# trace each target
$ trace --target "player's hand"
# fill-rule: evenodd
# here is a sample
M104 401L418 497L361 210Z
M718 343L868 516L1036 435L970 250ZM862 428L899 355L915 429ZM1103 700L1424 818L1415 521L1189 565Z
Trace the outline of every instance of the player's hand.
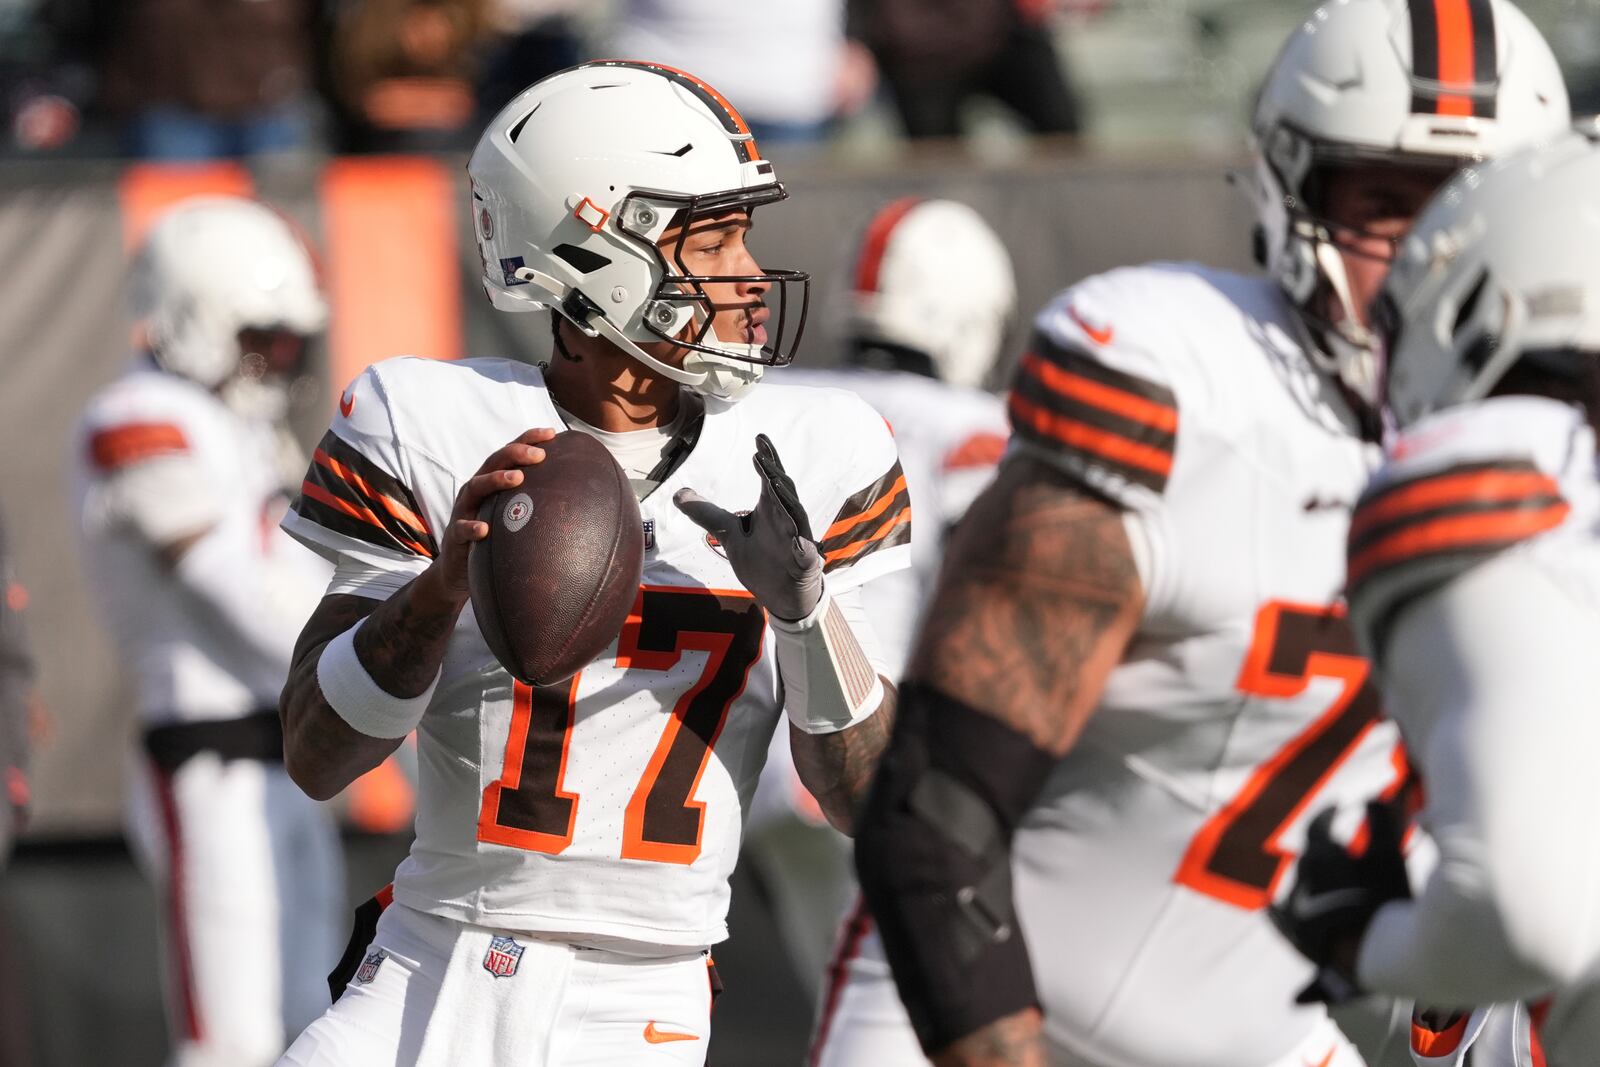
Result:
M1404 821L1398 804L1372 801L1367 806L1369 838L1366 850L1358 857L1331 837L1334 808L1323 810L1308 827L1307 842L1297 865L1296 880L1288 895L1268 908L1268 917L1293 946L1319 968L1316 979L1297 996L1297 1003L1325 1002L1338 1004L1362 993L1354 975L1360 943L1375 912L1387 901L1411 897L1403 853Z
M791 621L806 618L818 604L823 590L822 559L792 479L787 475L771 441L764 435L758 435L754 464L762 480L762 492L754 510L744 515L731 514L688 488L678 490L673 502L687 517L719 540L739 581L772 616Z
M491 454L458 492L448 526L440 542L440 554L434 565L448 595L463 605L468 599L468 556L472 543L487 538L489 527L476 518L481 503L494 493L520 485L523 479L522 473L515 468L540 463L545 457L545 450L537 446L552 439L558 432L548 427L527 431Z

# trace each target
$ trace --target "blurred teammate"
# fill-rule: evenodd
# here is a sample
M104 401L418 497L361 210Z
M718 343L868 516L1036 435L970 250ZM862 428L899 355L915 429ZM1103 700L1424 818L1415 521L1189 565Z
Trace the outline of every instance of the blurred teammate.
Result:
M526 90L489 123L469 166L484 285L494 305L509 312L551 308L555 352L543 370L509 360L391 360L373 366L349 388L285 527L338 562L334 582L303 634L282 706L291 771L310 793L331 796L417 729L420 775L417 837L369 948L337 1003L290 1048L285 1064L544 1065L704 1062L711 1024L707 948L725 937L729 879L756 776L785 711L799 773L833 824L846 829L888 735L894 701L857 588L909 564L911 510L893 440L879 415L848 393L758 383L765 367L790 361L804 320L807 275L759 267L747 243L754 210L787 197L734 107L698 78L651 63L601 60L548 77ZM646 524L644 587L616 643L564 685L535 689L515 682L488 651L467 601L467 552L489 529L474 517L483 498L522 483L516 467L543 460L542 444L563 428L597 437L629 475Z
M129 837L159 887L173 1064L231 1066L272 1063L291 1035L326 1003L323 976L335 957L342 900L342 862L332 824L287 778L275 705L296 636L327 578L326 565L276 529L285 507L286 384L300 372L308 340L322 330L327 314L307 251L284 220L261 204L236 198L206 198L187 201L157 220L132 267L133 302L147 344L121 377L92 398L83 416L73 458L84 558L102 617L130 674L142 726L142 755L130 769Z
M1074 285L1040 313L1009 402L1017 446L956 533L902 692L902 721L883 763L857 840L857 866L911 1020L935 1062L1165 1067L1345 1067L1362 1061L1320 1005L1292 1002L1311 974L1261 914L1280 888L1311 810L1395 789L1403 765L1339 603L1348 512L1374 463L1377 387L1366 308L1415 212L1454 167L1567 125L1566 95L1553 57L1524 15L1500 0L1344 0L1317 11L1294 33L1268 74L1253 121L1265 278L1168 263L1115 271Z
M1332 990L1377 990L1453 1006L1527 1001L1534 1026L1515 1035L1518 1064L1593 1064L1600 1039L1600 867L1592 837L1569 827L1600 806L1600 722L1593 707L1600 677L1600 460L1600 150L1575 133L1546 148L1464 173L1434 200L1402 247L1378 303L1387 352L1387 399L1401 433L1354 515L1349 543L1351 616L1427 789L1422 819L1440 849L1440 863L1412 897L1395 833L1375 834L1365 855L1354 858L1315 827L1294 890L1274 915ZM1459 1064L1484 1013L1460 1013L1437 1024L1419 1062ZM1474 1059L1497 1052L1486 1033Z
M1003 452L1008 431L1003 402L981 388L1002 350L1015 317L1015 280L1007 249L975 210L955 201L905 198L884 205L864 227L849 275L850 287L844 361L838 369L785 371L781 381L847 389L871 403L892 428L923 535L912 545L913 567L875 582L862 593L893 678L904 668L922 605L935 584L946 533L990 479ZM756 837L754 853L780 907L813 921L789 940L810 981L823 977L817 1053L822 1061L849 1052L821 1052L821 1045L848 1050L886 1033L892 1041L913 1043L880 947L862 908L840 930L835 958L824 974L822 958L834 938L818 934L818 919L831 935L855 888L845 855L837 871L819 845L804 855L796 830L780 821L768 850L766 837ZM806 805L780 737L758 790L751 828L774 807L805 819ZM849 843L830 833L828 841L843 853Z

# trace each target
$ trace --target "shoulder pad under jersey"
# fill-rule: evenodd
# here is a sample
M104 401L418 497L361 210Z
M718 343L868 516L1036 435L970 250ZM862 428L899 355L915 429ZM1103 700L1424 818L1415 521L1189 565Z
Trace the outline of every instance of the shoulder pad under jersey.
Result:
M1593 487L1594 438L1578 409L1551 400L1519 396L1494 399L1441 412L1415 425L1393 443L1384 464L1356 506L1349 533L1347 580L1352 619L1370 655L1380 654L1389 624L1405 606L1495 555L1562 526L1573 512L1572 489L1586 498Z

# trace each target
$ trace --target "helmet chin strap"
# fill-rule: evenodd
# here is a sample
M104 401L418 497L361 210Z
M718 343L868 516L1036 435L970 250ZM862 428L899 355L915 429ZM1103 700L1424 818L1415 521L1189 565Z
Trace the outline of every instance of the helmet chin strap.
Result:
M1377 404L1373 349L1376 339L1370 329L1363 325L1356 311L1342 257L1334 246L1326 240L1313 239L1317 264L1342 312L1339 320L1330 322L1332 336L1326 338L1330 347L1338 350L1324 354L1314 345L1313 356L1337 373L1347 388L1369 404Z

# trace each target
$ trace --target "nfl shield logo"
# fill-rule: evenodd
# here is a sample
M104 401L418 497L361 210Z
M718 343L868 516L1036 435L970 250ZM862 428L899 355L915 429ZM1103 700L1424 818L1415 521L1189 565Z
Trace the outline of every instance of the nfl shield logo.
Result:
M656 546L655 529L655 519L643 519L644 547L647 552L654 551Z
M387 958L386 950L378 949L366 955L354 976L355 981L360 984L369 984L376 976L381 965Z
M508 977L514 975L526 948L510 937L493 937L483 963L484 968L496 977Z

